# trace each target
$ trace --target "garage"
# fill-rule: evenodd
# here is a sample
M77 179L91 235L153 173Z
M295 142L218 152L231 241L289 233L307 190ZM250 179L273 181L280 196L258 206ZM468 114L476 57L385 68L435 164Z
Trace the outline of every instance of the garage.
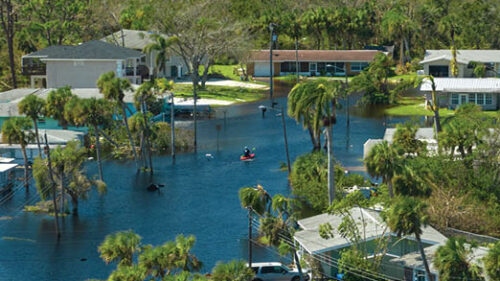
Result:
M269 77L269 70L270 66L269 63L261 62L256 62L255 65L255 72L254 76L257 77ZM274 73L274 68L273 71Z

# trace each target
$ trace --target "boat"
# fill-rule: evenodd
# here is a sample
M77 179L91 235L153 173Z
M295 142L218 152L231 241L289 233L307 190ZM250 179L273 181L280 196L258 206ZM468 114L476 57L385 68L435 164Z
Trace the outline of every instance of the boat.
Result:
M250 161L254 159L255 158L255 154L253 153L248 156L241 155L240 158L240 160L245 161Z

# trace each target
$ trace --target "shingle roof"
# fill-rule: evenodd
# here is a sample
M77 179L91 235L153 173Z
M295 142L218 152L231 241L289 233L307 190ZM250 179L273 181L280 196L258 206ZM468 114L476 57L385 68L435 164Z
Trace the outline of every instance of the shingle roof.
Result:
M310 253L316 254L345 247L349 245L349 241L341 236L337 231L338 227L342 222L343 216L339 215L323 214L304 219L298 221L299 226L304 229L295 233L294 238L302 247ZM362 223L361 217L364 217L366 235L366 239L369 240L382 236L386 227L378 211L367 209L352 208L351 214L358 224ZM440 244L446 242L446 237L430 226L426 226L423 230L421 238L424 242L432 244ZM334 238L326 239L322 238L319 233L319 225L329 222L333 229Z
M330 61L347 62L351 61L368 62L372 61L375 55L381 52L374 50L298 50L298 57L299 61L307 62L311 61L322 62ZM291 61L295 61L295 50L273 50L273 61L278 62ZM260 62L264 62L269 61L269 50L256 50L251 52L249 61Z
M471 92L494 93L500 93L500 79L494 78L433 78L436 86L436 91L443 92ZM430 79L424 79L420 86L420 91L432 91Z
M77 45L66 45L50 46L25 56L23 57L41 58L42 60L59 59L120 59L137 58L145 55L141 53L141 52L101 41L97 40L93 40Z
M500 63L500 50L457 50L457 62L467 64L472 61L487 63L488 62L496 62ZM440 50L426 50L424 58L420 63L422 64L431 62L439 60L446 60L450 61L452 57L451 50L445 49Z
M150 43L155 42L151 39L150 35L154 33L150 31L146 31L123 29L123 37L122 35L122 31L118 31L103 38L100 40L107 42L117 45L122 46L122 38L123 38L124 47L137 50L143 50L145 46ZM162 35L166 38L168 36Z

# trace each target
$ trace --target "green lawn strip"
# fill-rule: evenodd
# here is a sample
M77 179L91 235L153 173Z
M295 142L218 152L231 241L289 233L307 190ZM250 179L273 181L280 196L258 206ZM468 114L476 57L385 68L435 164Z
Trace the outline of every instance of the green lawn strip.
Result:
M389 115L398 116L432 116L435 114L430 110L428 110L424 107L425 99L424 97L401 97L398 101L398 103L389 107L385 109L385 113ZM453 116L454 111L446 108L441 108L439 111L441 117ZM482 114L486 117L494 117L498 115L498 111L483 111Z
M240 76L234 73L234 69L236 68L240 68L242 66L238 65L212 65L209 71L209 75L212 74L219 74L223 76L227 79L236 81L244 83L251 83L256 84L267 85L268 83L260 81L255 80L249 81L242 81ZM205 66L200 66L200 70L199 71L200 77L203 75L204 67Z
M264 95L269 90L263 89L248 88L240 87L218 86L207 85L205 90L199 90L197 95L201 98L221 100L227 101L240 102L249 102L258 100L264 97ZM193 96L191 84L176 84L174 89L176 97L191 97Z

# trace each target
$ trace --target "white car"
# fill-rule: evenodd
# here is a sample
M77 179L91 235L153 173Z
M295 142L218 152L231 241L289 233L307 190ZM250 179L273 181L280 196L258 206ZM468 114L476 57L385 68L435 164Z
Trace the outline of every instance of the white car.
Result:
M299 273L297 269L291 269L284 265L278 262L267 262L263 263L252 263L252 269L255 273L254 281L299 281L300 277ZM306 271L303 271L303 280L308 281L310 278Z

